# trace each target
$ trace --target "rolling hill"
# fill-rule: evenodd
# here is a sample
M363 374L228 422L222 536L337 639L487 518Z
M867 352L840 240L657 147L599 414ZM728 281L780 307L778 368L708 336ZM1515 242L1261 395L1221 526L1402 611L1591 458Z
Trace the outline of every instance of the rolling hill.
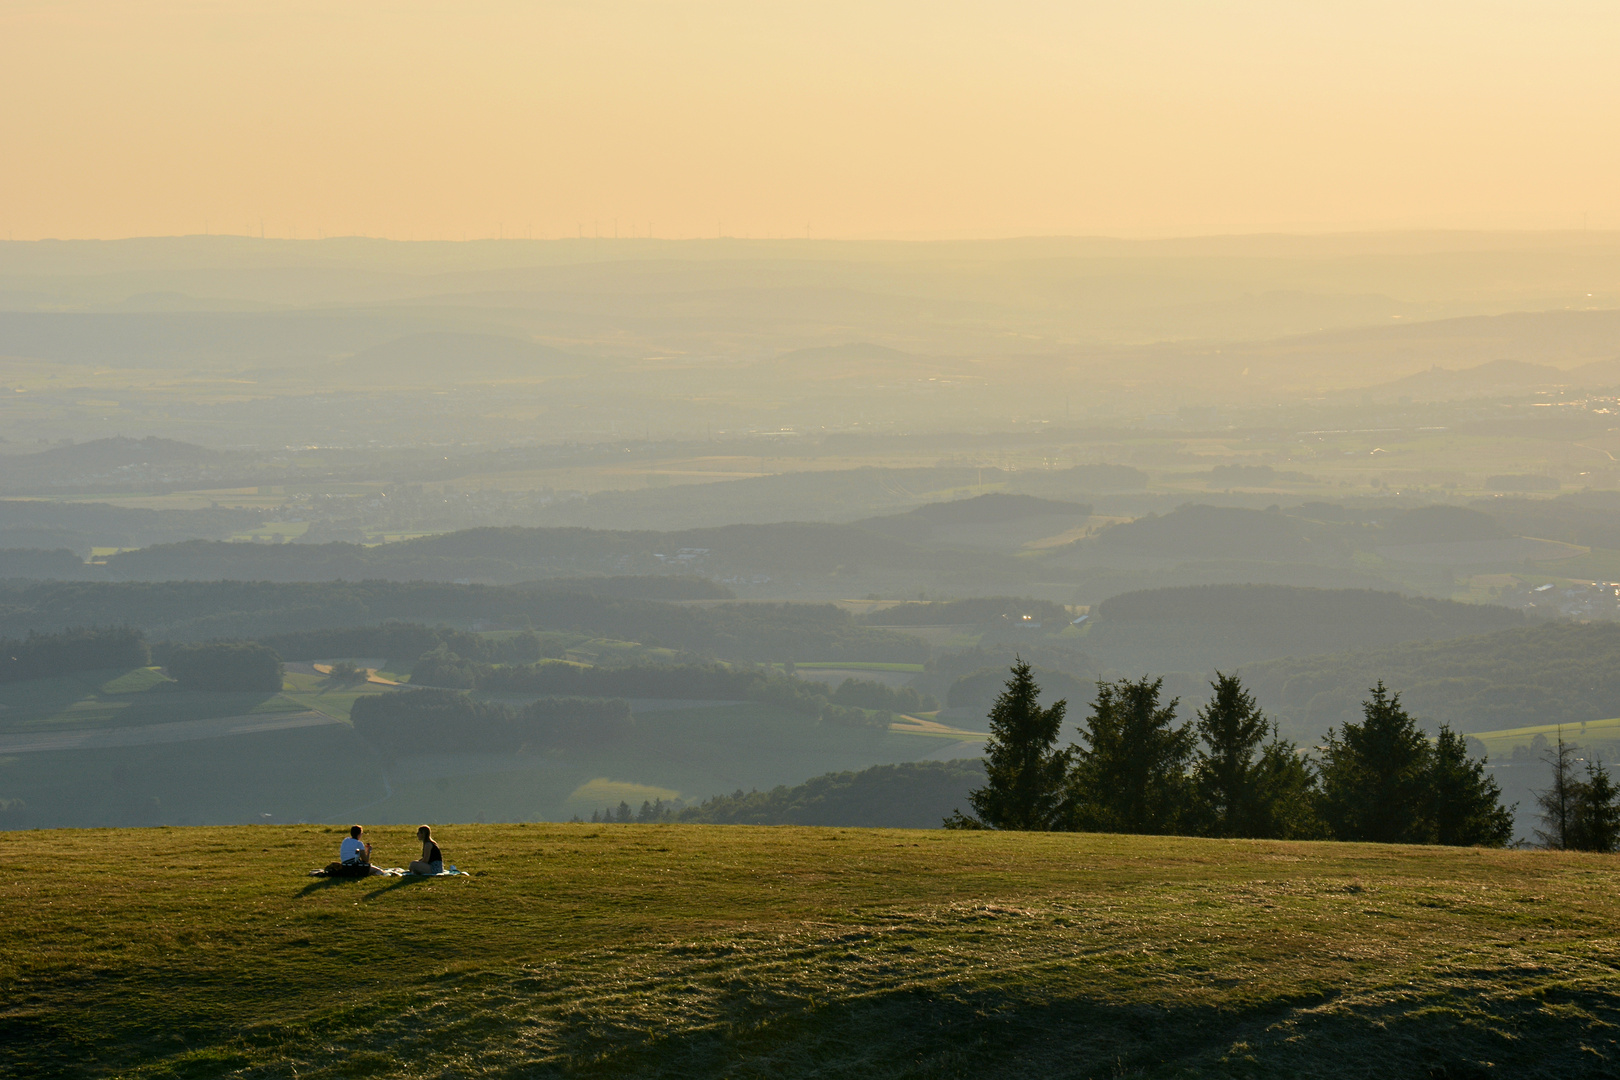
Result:
M580 824L437 826L445 857L473 876L435 879L310 880L305 870L334 858L343 825L1 834L1 1072L15 1076L445 1075L635 1077L1086 1077L1405 1078L1506 1076L1566 1080L1613 1076L1620 1002L1613 975L1620 904L1606 884L1612 857L1575 854L1084 835ZM379 860L402 863L415 847L409 826L368 829Z

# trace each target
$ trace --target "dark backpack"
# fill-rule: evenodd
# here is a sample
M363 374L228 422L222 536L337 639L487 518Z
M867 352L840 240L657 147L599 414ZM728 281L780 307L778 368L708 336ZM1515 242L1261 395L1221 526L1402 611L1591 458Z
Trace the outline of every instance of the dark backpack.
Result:
M325 876L337 878L361 878L369 876L370 868L368 864L344 864L340 862L331 862L325 868Z

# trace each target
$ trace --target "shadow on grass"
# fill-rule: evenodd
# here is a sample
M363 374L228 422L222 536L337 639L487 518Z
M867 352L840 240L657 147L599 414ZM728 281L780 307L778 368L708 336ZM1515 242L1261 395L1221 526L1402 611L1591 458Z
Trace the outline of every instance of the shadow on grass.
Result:
M348 884L362 884L373 883L381 879L386 880L383 875L369 876L363 877L324 877L312 879L298 894L300 897L307 896L315 892ZM368 894L366 898L376 893ZM379 892L387 890L375 890Z
M389 885L371 890L362 897L363 900L370 900L388 893L426 881L430 878L412 874L408 874L401 877L393 878ZM364 879L369 881L374 879Z
M1015 992L983 991L944 995L899 991L848 1003L773 1000L743 991L726 1003L718 1023L672 1034L626 1029L605 1016L582 1018L562 1033L562 1060L494 1070L490 1075L667 1078L692 1076L759 1077L1126 1077L1299 1077L1437 1080L1612 1077L1620 1074L1620 991L1483 1000L1479 994L1431 993L1372 1007L1344 1005L1331 993L1247 1008L1121 1004L1071 999L1035 1000Z
M218 1075L209 1064L257 1057L261 1048L288 1055L280 1064L305 1076L383 1075L451 1067L446 1048L479 1059L479 1076L495 1080L706 1077L839 1080L880 1076L917 1080L1175 1077L1460 1080L1612 1077L1620 1073L1620 989L1512 992L1434 987L1359 1005L1331 992L1265 1000L1252 1006L1109 1002L1032 985L936 991L896 988L834 1002L756 984L740 969L731 988L679 1021L683 1002L669 1000L669 1014L622 1011L610 1000L547 1001L557 984L501 995L507 1007L441 1011L401 1022L398 1001L362 1016L349 1011L289 1031L261 1030L245 1043L239 1030L214 1032L184 1049L128 1031L117 1053L145 1077ZM22 1008L0 1015L0 1075L92 1075L90 1047L62 1038L48 1013Z

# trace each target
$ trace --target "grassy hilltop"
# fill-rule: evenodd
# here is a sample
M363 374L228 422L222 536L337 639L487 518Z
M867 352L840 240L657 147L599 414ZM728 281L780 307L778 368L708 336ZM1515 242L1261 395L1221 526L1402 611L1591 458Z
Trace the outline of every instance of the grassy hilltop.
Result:
M1110 836L572 824L444 827L446 855L476 876L426 881L306 879L304 870L333 856L341 832L319 826L0 833L0 1074L22 1077L405 1076L1128 1076L1337 1077L1614 1076L1620 1057L1614 858L1572 854ZM404 862L412 846L408 828L375 830L379 861Z

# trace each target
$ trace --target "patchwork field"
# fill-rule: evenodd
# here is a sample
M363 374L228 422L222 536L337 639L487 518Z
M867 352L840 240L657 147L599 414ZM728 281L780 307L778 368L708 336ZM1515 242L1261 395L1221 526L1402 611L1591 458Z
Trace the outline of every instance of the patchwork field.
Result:
M0 733L18 735L95 728L129 727L232 716L304 712L313 706L307 701L271 693L213 693L182 690L156 668L137 668L128 670L95 672L0 685ZM319 696L322 681L311 676L291 676L285 686L302 697Z
M445 856L475 876L434 880L311 881L303 871L331 858L342 832L333 826L0 833L0 1074L36 1077L515 1076L1612 1077L1620 1059L1616 859L1594 855L1129 837L726 827L549 825L443 827ZM383 862L407 857L409 828L370 829Z

